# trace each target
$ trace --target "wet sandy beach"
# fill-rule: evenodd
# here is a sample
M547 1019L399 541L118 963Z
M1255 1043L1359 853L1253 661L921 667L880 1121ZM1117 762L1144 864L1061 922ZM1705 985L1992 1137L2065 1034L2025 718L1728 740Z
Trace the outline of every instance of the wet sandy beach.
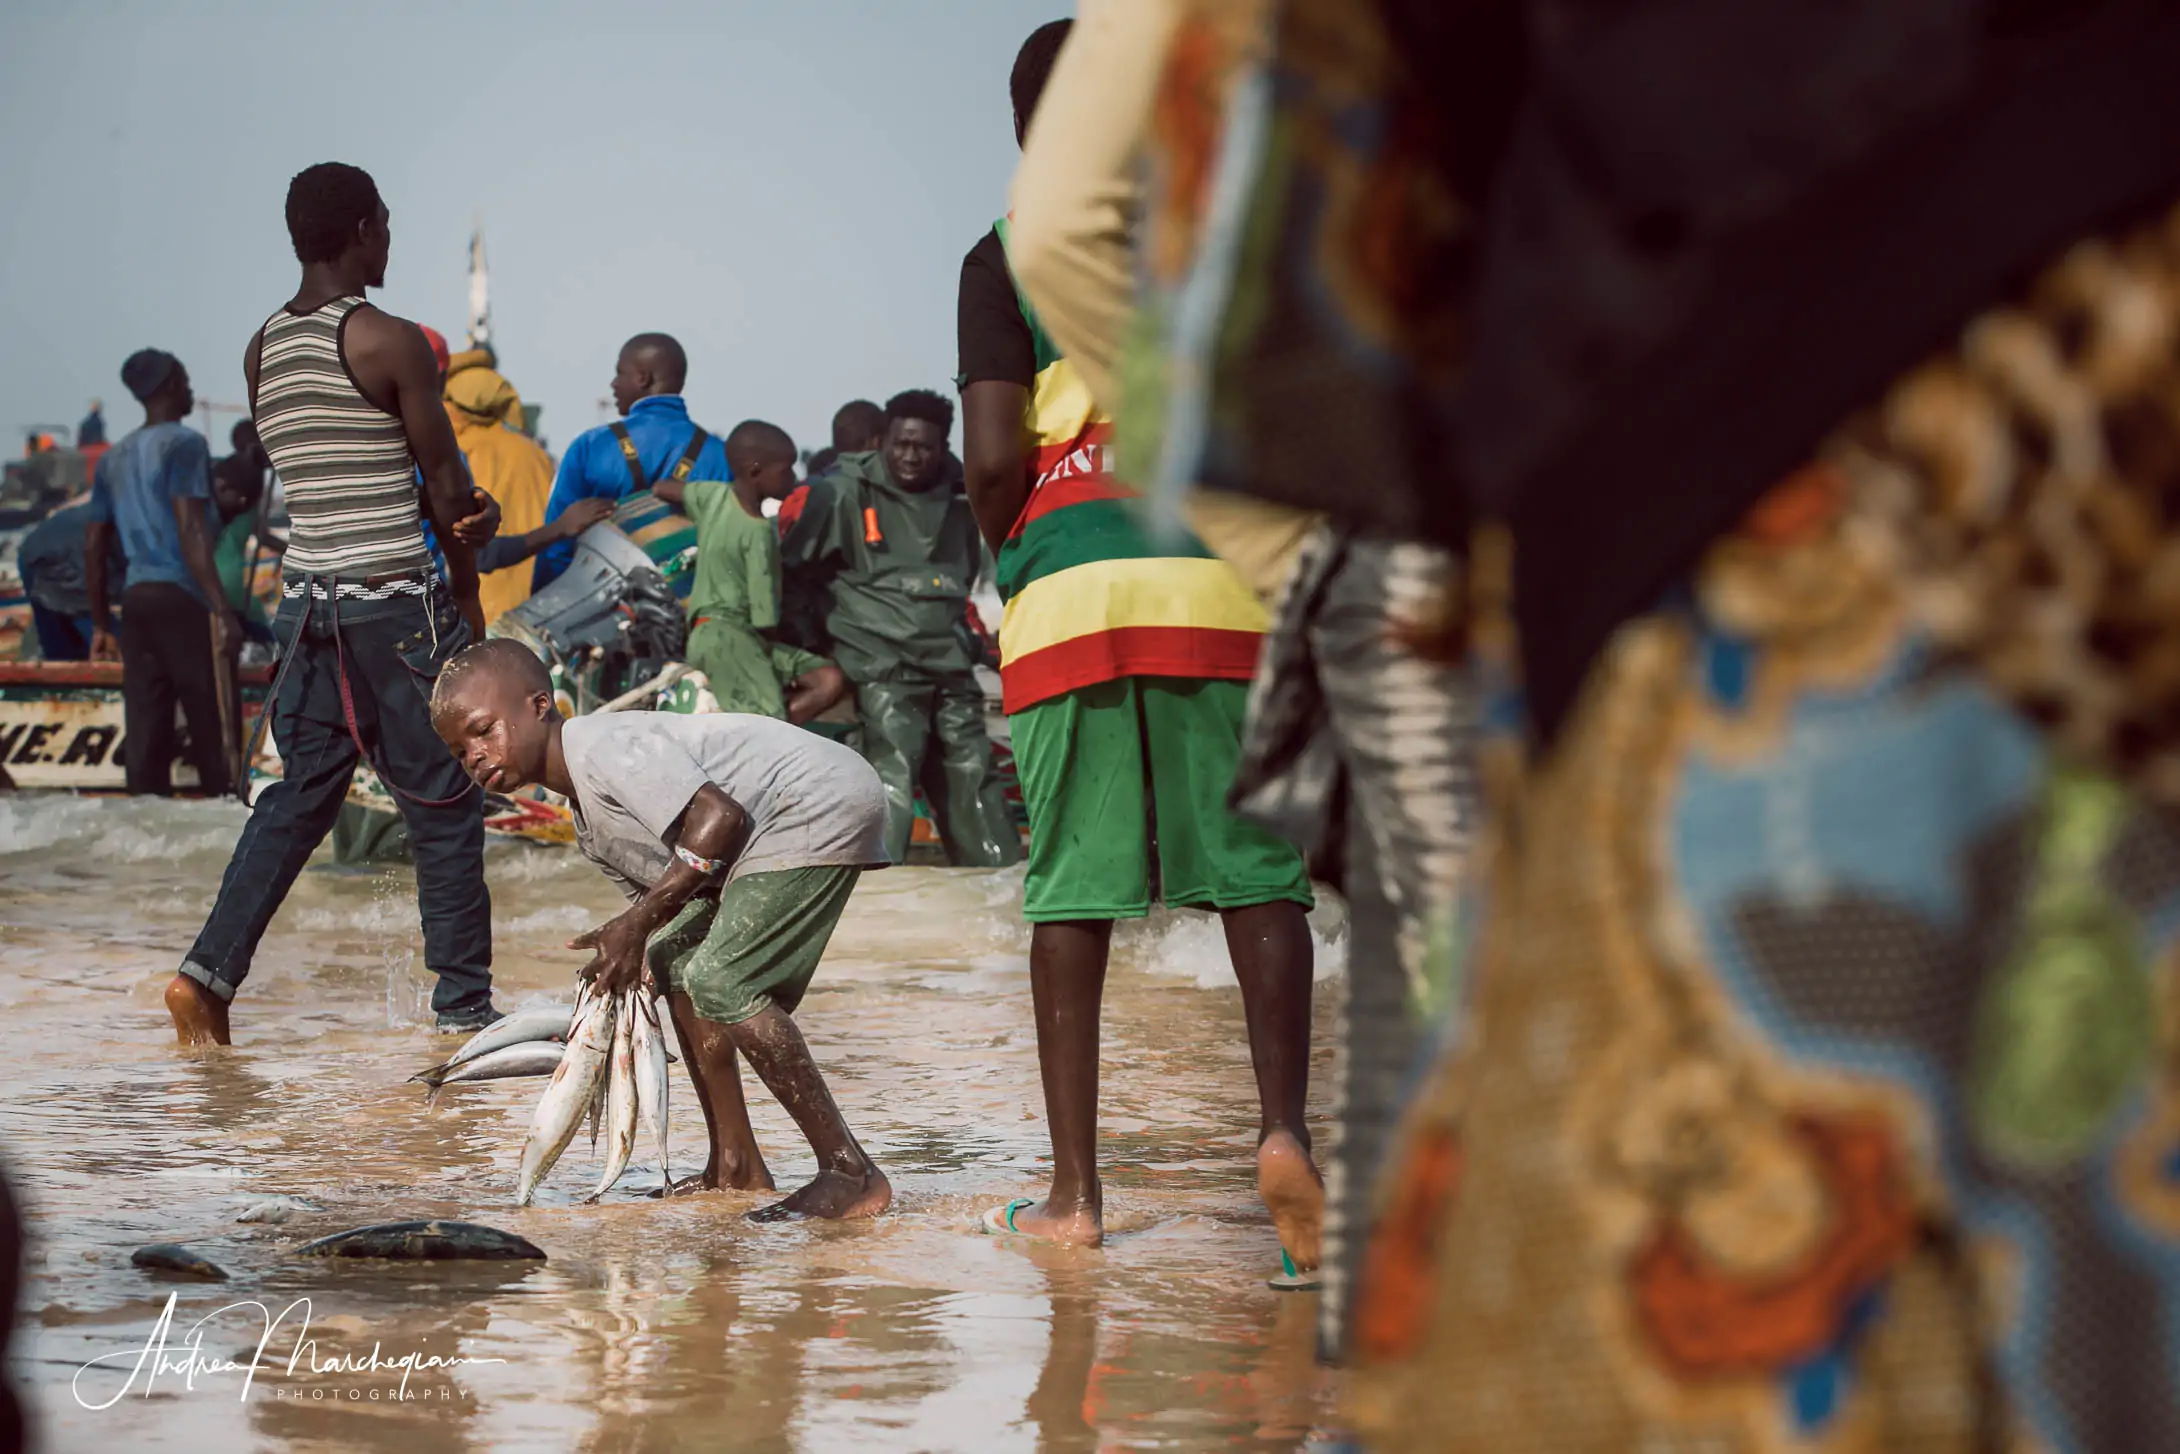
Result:
M742 1221L755 1195L646 1202L659 1170L642 1154L601 1206L583 1206L599 1164L581 1137L526 1212L512 1207L515 1159L541 1080L453 1088L432 1112L408 1077L460 1043L430 1033L408 870L310 870L275 923L237 1009L235 1051L196 1057L175 1050L158 994L202 918L242 816L237 806L20 796L0 798L0 1141L32 1233L17 1367L39 1447L266 1450L1295 1448L1326 1415L1311 1348L1315 1297L1269 1292L1278 1243L1253 1191L1254 1098L1239 1008L1215 920L1193 914L1123 928L1106 994L1103 1124L1110 1242L1102 1252L1066 1251L978 1233L983 1207L1039 1188L1046 1160L1018 874L900 868L865 877L799 1018L858 1136L894 1181L894 1211L860 1225L760 1227ZM496 843L490 852L500 1006L568 996L579 956L558 946L618 908L612 887L573 854ZM323 1264L289 1255L309 1237L373 1221L436 1216L475 1219L525 1235L549 1252L546 1264ZM239 1372L181 1376L133 1369L172 1294L171 1358L202 1318L204 1358L249 1361L270 1316L287 1312L248 1391ZM783 1112L753 1087L756 1130L783 1190L807 1176L811 1157ZM182 1241L231 1272L226 1284L165 1279L130 1266L133 1248ZM672 1143L677 1169L701 1164L702 1122L679 1066L673 1068ZM1322 1143L1332 1005L1321 989L1312 1121ZM235 1222L241 1210L276 1194L314 1203L281 1224ZM378 1356L472 1360L409 1373L325 1368ZM1343 936L1336 907L1318 910L1320 977L1337 966ZM310 1345L287 1373L305 1297Z

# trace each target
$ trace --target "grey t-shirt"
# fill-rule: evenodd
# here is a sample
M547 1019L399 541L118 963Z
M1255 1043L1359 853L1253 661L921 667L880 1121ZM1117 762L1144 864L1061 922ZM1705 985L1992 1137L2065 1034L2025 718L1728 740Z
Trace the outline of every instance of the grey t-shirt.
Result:
M715 784L749 813L750 831L745 847L730 869L729 880L756 873L820 866L884 866L889 862L883 842L888 810L876 772L854 750L776 718L730 713L691 715L631 710L570 719L561 732L564 758L580 804L574 816L579 848L627 888L648 890L674 862L666 835L704 784Z

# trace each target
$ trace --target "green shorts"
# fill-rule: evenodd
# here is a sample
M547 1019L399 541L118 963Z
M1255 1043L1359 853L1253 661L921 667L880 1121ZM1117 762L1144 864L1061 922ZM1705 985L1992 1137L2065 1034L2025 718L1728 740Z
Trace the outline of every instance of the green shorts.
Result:
M726 883L717 899L695 899L650 939L646 954L655 978L668 989L686 992L700 1017L721 1024L738 1023L773 1003L790 1014L798 1007L862 870L856 867L812 867L754 874Z
M1030 922L1142 917L1155 897L1170 906L1231 910L1284 899L1309 907L1313 901L1302 856L1290 842L1233 816L1224 803L1238 764L1247 688L1236 681L1131 676L1075 690L1011 714L1012 745L1032 832L1023 913Z

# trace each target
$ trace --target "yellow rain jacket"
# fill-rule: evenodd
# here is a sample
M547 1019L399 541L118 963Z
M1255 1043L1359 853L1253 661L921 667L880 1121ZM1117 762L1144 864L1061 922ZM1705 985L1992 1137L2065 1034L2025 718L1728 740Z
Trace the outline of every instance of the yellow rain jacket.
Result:
M484 362L487 356L480 350L453 355L444 391L445 407L476 484L500 502L503 534L525 534L542 526L553 477L552 460L534 440L519 431L523 417L519 396L511 384ZM481 576L480 602L487 623L529 597L533 563L528 561Z

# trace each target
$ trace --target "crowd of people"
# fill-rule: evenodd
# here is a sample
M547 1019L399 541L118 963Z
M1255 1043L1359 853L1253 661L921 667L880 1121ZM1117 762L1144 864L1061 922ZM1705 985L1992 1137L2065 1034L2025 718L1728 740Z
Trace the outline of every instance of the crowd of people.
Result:
M2180 455L2180 106L2163 64L2180 46L2170 13L2128 1L1982 8L1913 0L1876 21L1838 7L1542 7L1319 0L1269 8L1116 0L1032 34L1010 75L1019 164L1010 208L969 247L959 274L959 407L926 390L844 407L804 483L787 433L755 420L716 438L687 415L683 349L662 333L631 338L613 376L621 420L574 440L550 480L503 378L362 301L385 269L388 214L367 175L330 163L296 177L287 207L303 283L249 344L252 418L289 505L273 728L287 770L253 810L211 916L166 997L182 1040L222 1042L255 945L367 750L408 816L441 1025L490 1019L490 913L475 792L544 783L574 806L580 848L628 892L630 909L586 938L594 983L669 992L713 1146L691 1189L771 1184L746 1122L739 1054L810 1138L820 1175L769 1215L876 1215L891 1193L836 1108L793 1016L859 872L901 859L920 792L955 863L1005 865L1023 852L991 775L969 590L988 563L1003 603L996 660L1029 829L1023 910L1053 1169L1048 1186L985 1213L990 1233L1097 1247L1099 1011L1113 924L1162 903L1221 916L1259 1090L1256 1184L1280 1241L1276 1288L1318 1288L1321 1348L1352 1371L1345 1420L1371 1448L2084 1449L2180 1448L2180 1112L2172 482ZM84 603L52 624L142 674L145 711L215 712L208 662L238 636L216 555L228 519L176 360L146 352L123 369L147 423L108 451L80 525ZM579 531L646 491L697 524L689 651L727 712L563 720L539 661L486 622L567 569ZM1313 881L1337 885L1352 908L1329 1155L1307 1126ZM852 715L860 757L798 728Z

